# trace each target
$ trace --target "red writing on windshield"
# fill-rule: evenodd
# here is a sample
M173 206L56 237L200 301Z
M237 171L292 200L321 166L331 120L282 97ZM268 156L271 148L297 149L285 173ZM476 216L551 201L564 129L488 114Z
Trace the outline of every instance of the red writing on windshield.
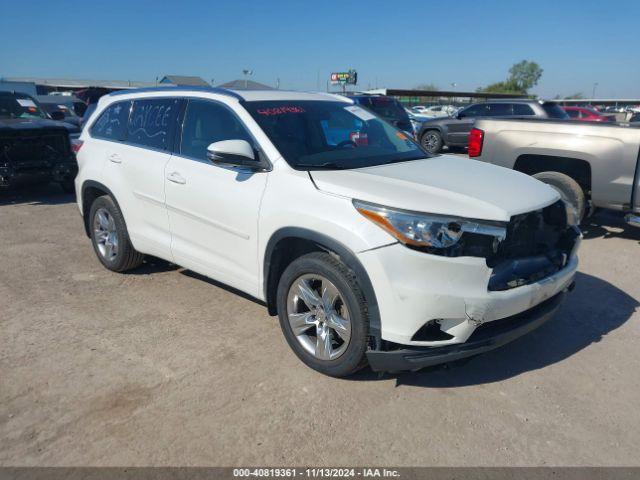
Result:
M294 106L281 106L277 107L262 109L258 109L257 113L261 115L271 116L274 115L279 115L291 113L303 113L306 111L302 107Z

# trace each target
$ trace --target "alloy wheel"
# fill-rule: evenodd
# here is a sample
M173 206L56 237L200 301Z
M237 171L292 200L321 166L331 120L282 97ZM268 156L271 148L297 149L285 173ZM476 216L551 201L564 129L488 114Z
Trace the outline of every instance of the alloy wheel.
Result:
M439 142L437 135L436 135L432 133L431 134L427 134L423 142L423 146L430 152L432 152L436 149Z
M109 261L113 261L118 253L118 240L117 231L114 218L106 208L99 208L95 213L93 225L95 241L99 252L102 257Z
M319 360L333 360L341 356L347 349L351 336L351 324L349 311L341 293L335 285L328 279L318 274L306 274L297 278L290 286L287 299L287 315L291 329L297 340L305 350Z

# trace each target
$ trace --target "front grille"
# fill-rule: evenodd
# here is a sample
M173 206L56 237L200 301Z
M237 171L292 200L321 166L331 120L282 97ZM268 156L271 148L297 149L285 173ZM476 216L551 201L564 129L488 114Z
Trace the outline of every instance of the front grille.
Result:
M561 200L543 209L517 215L512 217L507 227L507 234L505 240L501 242L496 253L487 258L487 264L494 269L489 284L489 290L505 290L532 283L557 272L565 266L579 236L579 232L573 227L567 225L565 206Z
M58 132L44 133L37 131L22 131L0 136L0 165L11 168L15 173L28 172L32 170L38 170L51 167L62 160L69 158L70 154L69 140L65 130Z

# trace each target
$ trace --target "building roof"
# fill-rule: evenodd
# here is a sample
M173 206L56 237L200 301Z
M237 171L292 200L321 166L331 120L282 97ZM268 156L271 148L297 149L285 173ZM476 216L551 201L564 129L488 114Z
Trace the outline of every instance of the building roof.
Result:
M160 81L161 84L171 84L179 86L210 86L210 84L198 76L191 76L169 75L165 75Z
M223 88L237 90L273 90L273 87L257 82L251 80L245 79L238 79L222 84L218 85L219 88Z
M37 85L48 86L58 88L88 88L95 87L111 89L118 89L141 88L154 86L156 82L147 82L112 80L95 80L73 79L49 78L19 77L3 77L2 80L9 82L17 82L32 83Z

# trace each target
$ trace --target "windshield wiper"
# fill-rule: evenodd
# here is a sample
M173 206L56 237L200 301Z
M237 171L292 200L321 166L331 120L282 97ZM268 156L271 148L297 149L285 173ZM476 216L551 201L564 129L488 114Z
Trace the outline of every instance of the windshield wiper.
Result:
M324 162L326 163L316 164L303 164L299 166L302 167L307 168L328 169L342 169L346 168L342 165L334 162Z

